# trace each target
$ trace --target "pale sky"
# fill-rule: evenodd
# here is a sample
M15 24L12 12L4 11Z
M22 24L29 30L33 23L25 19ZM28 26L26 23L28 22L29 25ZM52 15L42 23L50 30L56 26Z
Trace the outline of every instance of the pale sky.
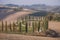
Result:
M0 4L13 4L24 5L22 4L26 5L37 4L42 4L53 5L60 5L60 0L0 0Z

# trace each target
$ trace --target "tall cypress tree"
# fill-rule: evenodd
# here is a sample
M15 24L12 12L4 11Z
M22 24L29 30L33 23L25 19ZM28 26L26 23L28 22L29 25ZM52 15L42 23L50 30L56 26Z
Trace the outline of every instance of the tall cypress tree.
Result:
M5 31L7 31L7 21L5 21Z
M4 25L2 20L2 31L4 30L3 27L4 29Z
M45 16L44 23L44 30L46 31L48 28L48 21Z
M10 26L10 31L12 31L11 24L10 22L9 28Z
M34 33L34 22L32 23L33 31Z
M28 25L26 21L26 26L25 27L27 33L28 31Z
M48 21L46 19L45 25L47 31L48 28Z
M19 30L21 33L22 30L21 29L22 25L21 27L21 21L19 24Z
M40 29L40 21L38 21L38 33Z
M13 21L13 31L15 31L15 23Z

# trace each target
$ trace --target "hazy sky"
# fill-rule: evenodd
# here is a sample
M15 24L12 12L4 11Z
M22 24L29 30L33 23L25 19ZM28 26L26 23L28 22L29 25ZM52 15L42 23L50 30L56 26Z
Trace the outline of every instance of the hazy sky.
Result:
M0 0L0 3L3 4L16 4L20 5L24 4L25 5L36 4L42 4L53 5L60 5L60 0Z

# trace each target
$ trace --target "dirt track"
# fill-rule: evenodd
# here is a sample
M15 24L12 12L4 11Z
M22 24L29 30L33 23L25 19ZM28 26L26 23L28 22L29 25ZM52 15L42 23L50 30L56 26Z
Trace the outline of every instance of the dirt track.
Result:
M5 16L7 17L3 19L3 21L12 22L16 21L19 17L32 13L31 11L19 11L21 12L17 12L8 16Z
M56 38L48 37L43 37L31 36L22 35L16 34L6 34L0 33L0 40L60 40L60 38Z

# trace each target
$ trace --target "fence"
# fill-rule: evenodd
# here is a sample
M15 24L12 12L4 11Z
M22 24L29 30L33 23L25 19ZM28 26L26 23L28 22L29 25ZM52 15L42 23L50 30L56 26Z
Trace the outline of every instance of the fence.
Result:
M3 20L0 24L0 32L24 32L28 33L29 31L29 33L33 32L37 32L35 31L40 32L45 32L48 28L48 20L46 20L46 17L41 17L37 19L35 19L31 17L31 20L30 18L28 19L24 18L26 19L21 19L15 23L16 22L10 23L8 25L7 21L3 22ZM40 19L40 20L39 21L39 19Z

